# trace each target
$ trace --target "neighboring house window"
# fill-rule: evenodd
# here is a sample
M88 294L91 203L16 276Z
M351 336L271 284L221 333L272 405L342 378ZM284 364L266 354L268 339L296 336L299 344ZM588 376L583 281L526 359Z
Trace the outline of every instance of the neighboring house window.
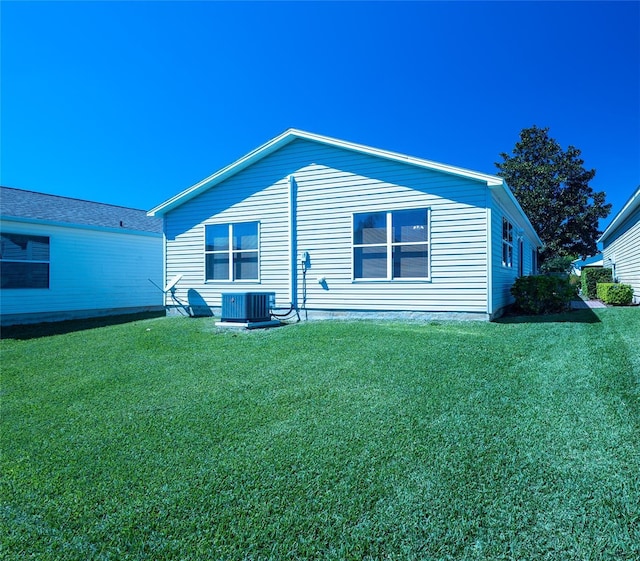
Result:
M258 248L258 222L205 225L205 261L206 281L231 281L258 280L259 265Z
M0 233L0 285L1 289L16 288L49 288L50 248L50 242L49 237L7 233Z
M503 217L502 226L502 265L506 267L513 267L513 226L507 219Z
M378 279L382 280L403 279L429 279L429 213L427 208L384 212L374 212L354 214L353 261L354 279Z

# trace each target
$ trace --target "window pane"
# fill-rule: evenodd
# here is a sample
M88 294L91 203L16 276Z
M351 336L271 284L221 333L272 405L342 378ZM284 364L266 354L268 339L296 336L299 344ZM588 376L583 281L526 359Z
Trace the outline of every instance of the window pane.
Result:
M1 240L0 247L0 259L21 260L27 260L27 254L26 249L27 241L25 236L21 236L10 234L2 234L0 240Z
M258 225L257 221L252 223L245 223L235 224L232 226L233 230L233 249L235 250L258 249Z
M214 254L208 254L205 256L206 260L206 280L229 280L229 253L216 253Z
M233 259L234 261L234 280L258 280L258 252L254 252L250 252L234 253Z
M386 213L366 213L354 215L354 244L373 244L386 243Z
M503 217L503 240L508 242L512 242L513 236L512 231L513 227L511 223Z
M49 239L40 237L32 237L29 241L27 254L30 254L30 259L37 261L49 261Z
M49 288L49 263L7 262L0 262L0 287L4 289L9 288Z
M427 218L427 213L426 209L419 209L415 210L396 211L392 213L393 235L393 241L397 243L400 242L413 242L428 241Z
M428 278L428 246L425 244L416 244L418 245L399 246L393 247L393 274L394 278Z
M206 242L205 251L224 251L229 249L229 230L228 225L206 225L205 229L206 235Z
M508 267L512 266L512 247L508 244L505 242L503 242L503 265Z
M49 261L49 238L41 236L34 236L18 234L2 233L0 236L0 259L15 260L22 260L45 261Z
M382 279L387 278L387 256L386 247L363 247L354 249L354 272L355 278L375 278Z

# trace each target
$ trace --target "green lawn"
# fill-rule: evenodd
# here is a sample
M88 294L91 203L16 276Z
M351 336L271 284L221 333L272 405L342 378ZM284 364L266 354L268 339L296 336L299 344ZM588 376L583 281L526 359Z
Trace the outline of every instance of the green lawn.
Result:
M186 560L391 559L636 560L640 558L640 308L606 309L546 318L540 322L312 322L255 332L217 332L212 319L157 318L35 338L2 340L0 558L8 560Z

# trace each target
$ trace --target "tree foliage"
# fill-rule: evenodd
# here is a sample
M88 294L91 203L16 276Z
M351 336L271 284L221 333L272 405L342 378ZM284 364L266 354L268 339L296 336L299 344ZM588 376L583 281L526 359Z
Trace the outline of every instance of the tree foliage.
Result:
M588 185L597 172L584 168L580 149L570 146L564 151L555 139L548 136L549 129L535 126L523 129L511 155L500 153L504 161L495 164L500 170L498 175L505 179L545 245L542 255L542 260L557 256L579 256L584 258L597 252L596 241L601 233L598 228L598 220L608 216L612 205L605 202L605 192L596 192Z

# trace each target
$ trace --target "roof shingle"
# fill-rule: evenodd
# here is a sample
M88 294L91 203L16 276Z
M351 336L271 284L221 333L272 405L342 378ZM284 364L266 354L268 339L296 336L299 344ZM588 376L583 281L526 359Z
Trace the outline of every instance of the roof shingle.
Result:
M145 211L136 209L77 199L7 187L0 187L0 216L7 218L31 219L106 228L122 229L156 233L162 233L162 219L148 216Z

